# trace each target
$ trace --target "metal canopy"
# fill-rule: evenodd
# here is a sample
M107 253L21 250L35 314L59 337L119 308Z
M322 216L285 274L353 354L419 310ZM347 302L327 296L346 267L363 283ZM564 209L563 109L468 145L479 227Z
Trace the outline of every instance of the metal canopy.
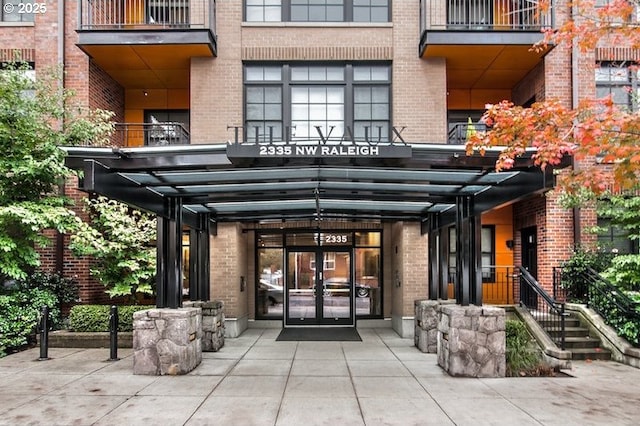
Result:
M168 200L179 198L187 225L197 213L208 213L213 221L255 221L271 219L305 219L394 220L423 221L431 214L441 214L440 224L454 223L456 198L466 196L475 198L475 214L549 188L552 183L551 170L544 173L532 165L531 150L516 162L514 169L499 173L494 171L498 150L489 150L485 156L467 156L464 146L433 144L412 144L412 158L394 159L284 159L262 158L233 163L226 157L226 144L164 147L118 148L66 147L68 166L84 171L81 189L113 198L164 217L168 217Z

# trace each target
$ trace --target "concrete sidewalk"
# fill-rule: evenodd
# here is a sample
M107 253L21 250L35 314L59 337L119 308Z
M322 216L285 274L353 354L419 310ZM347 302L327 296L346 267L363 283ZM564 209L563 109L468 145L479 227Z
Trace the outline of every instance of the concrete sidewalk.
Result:
M187 376L133 376L131 350L119 350L120 361L108 362L109 349L49 349L50 361L36 361L40 350L34 349L0 359L0 425L364 425L636 425L640 423L640 370L613 362L574 362L573 370L566 372L574 377L482 379L451 378L438 367L435 355L420 353L409 339L402 339L389 329L361 329L362 342L275 342L278 330L249 329L240 338L228 339L219 353L205 353L202 364Z

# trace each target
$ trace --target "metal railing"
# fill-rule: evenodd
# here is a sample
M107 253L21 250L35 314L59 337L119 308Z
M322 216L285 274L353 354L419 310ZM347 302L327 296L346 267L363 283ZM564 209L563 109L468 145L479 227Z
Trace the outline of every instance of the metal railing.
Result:
M513 304L515 299L514 288L514 266L500 266L492 265L482 267L483 293L483 302L489 304L494 304L498 305L507 304ZM456 271L455 267L449 267L449 291L448 298L455 299L456 277Z
M539 31L544 28L553 26L553 7L546 11L541 8L538 0L420 0L420 27L421 33L430 30L474 31Z
M535 278L523 267L519 267L520 297L520 305L526 308L532 316L545 330L549 336L560 349L565 350L566 329L565 324L565 304L562 302L558 302L542 288Z
M79 17L79 30L111 30L115 29L124 30L155 29L211 29L215 34L215 0L129 0L125 1L105 0L80 0L78 9Z
M116 137L127 145L141 145L154 146L177 145L184 145L190 143L190 135L188 131L182 123L172 122L160 122L156 123L118 123L115 125Z
M592 268L588 268L578 274L580 285L563 285L562 268L554 268L554 293L560 298L586 304L600 315L608 325L616 329L623 328L625 324L633 324L640 325L640 304L634 301L623 292L604 278ZM640 347L640 329L628 330L625 337L633 346Z
M462 122L458 123L449 123L449 129L447 143L454 145L461 145L466 143L471 135L477 132L483 132L487 130L486 124L480 123L475 123Z

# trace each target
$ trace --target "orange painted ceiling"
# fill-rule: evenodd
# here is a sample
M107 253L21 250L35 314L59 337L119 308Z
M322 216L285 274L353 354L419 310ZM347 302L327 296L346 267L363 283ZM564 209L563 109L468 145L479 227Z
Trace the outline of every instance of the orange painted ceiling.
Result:
M446 57L447 75L447 88L452 89L511 89L530 71L540 62L545 52L538 53L530 50L531 46L515 45L434 45L426 47L423 57Z
M83 45L83 50L93 58L94 62L110 75L126 89L184 89L189 87L190 58L196 56L212 56L209 48L204 45Z

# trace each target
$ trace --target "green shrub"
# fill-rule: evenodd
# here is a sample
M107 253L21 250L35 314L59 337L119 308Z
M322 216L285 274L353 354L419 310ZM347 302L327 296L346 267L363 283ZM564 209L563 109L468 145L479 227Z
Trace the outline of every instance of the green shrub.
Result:
M69 326L70 330L78 332L109 332L109 327L110 305L77 305L71 308L69 319ZM133 312L144 310L151 308L149 306L127 305L122 306L118 306L118 331L125 332L129 332L133 330Z
M535 375L540 375L541 365L541 359L539 351L535 346L535 344L524 323L516 320L506 320L506 367L508 376Z
M19 282L20 286L28 288L36 288L51 291L58 299L60 304L77 302L79 288L77 283L73 279L64 277L57 273L46 273L38 271L32 274L26 279Z
M54 294L47 290L39 289L27 289L19 287L15 287L0 294L0 356L4 355L7 350L17 348L35 342L35 336L42 309L45 305L50 307L50 318L59 318L58 300Z
M587 284L582 275L588 268L592 268L597 272L601 272L608 268L614 255L616 254L594 250L589 250L579 247L574 249L571 257L561 265L562 269L562 287L567 290L567 297L569 301L581 303L586 303L588 297Z

